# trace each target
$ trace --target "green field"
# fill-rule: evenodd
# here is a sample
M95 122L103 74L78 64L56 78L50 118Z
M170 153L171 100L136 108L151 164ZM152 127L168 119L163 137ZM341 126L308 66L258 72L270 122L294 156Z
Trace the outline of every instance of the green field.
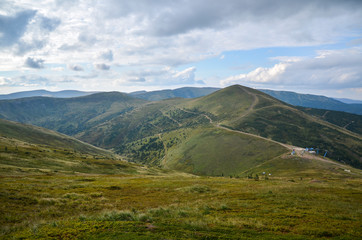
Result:
M64 175L13 177L2 177L0 182L1 190L1 235L3 239L359 239L362 233L361 196L362 192L360 175L319 175L316 171L313 177L304 178L296 177L274 177L255 179L220 177L195 177L169 174L165 176L129 175Z

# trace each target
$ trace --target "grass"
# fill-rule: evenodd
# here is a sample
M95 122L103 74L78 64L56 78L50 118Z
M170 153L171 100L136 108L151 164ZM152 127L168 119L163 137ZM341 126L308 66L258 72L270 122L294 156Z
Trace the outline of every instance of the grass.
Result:
M344 112L336 111L321 109L317 109L301 107L297 107L297 109L298 109L325 121L327 121L331 123L346 129L361 135L362 133L362 115L360 115Z
M2 137L0 135L0 175L2 176L9 175L14 176L34 174L56 174L60 173L75 174L79 173L108 174L133 173L144 172L142 167L138 165L129 163L116 158L111 159L101 155L88 153L83 153L70 148L57 148L44 145L32 144L15 139Z
M203 127L187 130L183 130L165 135L161 138L166 141L177 138L176 144L167 149L167 153L162 165L167 168L185 171L200 175L225 176L231 175L236 176L242 172L259 164L267 160L279 156L287 151L281 146L267 141L228 131L211 127Z
M360 202L362 191L360 177L350 178L330 178L317 181L313 178L292 181L288 178L272 177L268 180L250 180L245 178L199 177L182 177L170 175L166 176L120 175L71 176L67 175L12 177L2 177L0 182L1 190L0 199L2 203L0 209L1 236L5 239L136 239L298 239L357 239L362 235Z

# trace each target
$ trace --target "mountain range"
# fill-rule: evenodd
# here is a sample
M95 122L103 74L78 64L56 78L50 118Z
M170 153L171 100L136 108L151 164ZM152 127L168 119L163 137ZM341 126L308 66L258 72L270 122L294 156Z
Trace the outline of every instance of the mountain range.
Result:
M259 90L273 97L292 105L296 106L300 106L309 108L324 109L338 111L342 111L362 115L362 103L355 103L355 100L345 99L343 100L344 102L335 99L322 96L307 94L301 94L293 92L285 91L263 90ZM344 103L349 102L351 103Z
M309 114L307 110L298 109L257 90L235 85L198 98L189 99L175 98L158 101L149 101L118 92L98 93L82 97L63 99L43 97L37 97L0 101L0 118L41 126L67 134L93 145L114 151L130 161L203 175L242 174L273 160L279 162L283 161L282 155L292 151L293 146L299 149L307 147L319 148L321 152L329 151L327 157L360 168L362 167L361 155L362 143L360 134L322 120L322 116L316 117Z
M45 90L35 90L31 91L27 91L19 92L8 94L0 94L0 100L9 99L13 99L31 97L45 97L64 98L69 98L83 96L89 95L94 93L96 92L88 92L73 90L66 90L55 92L53 92Z
M151 92L141 91L129 93L132 96L143 99L153 101L157 101L172 98L195 98L207 95L212 93L218 90L220 90L220 88L216 88L206 87L202 88L188 87L182 87L184 88L180 88L172 90L168 89L167 90L149 91Z
M287 91L279 91L260 89L259 90L278 99L294 106L298 106L310 108L331 110L338 111L342 111L350 113L362 115L362 101L343 98L340 99L308 94L303 94ZM203 88L187 87L182 88L153 91L140 91L128 93L131 96L151 101L157 101L172 98L196 98L210 94L221 89L217 88L205 87ZM56 92L52 92L44 90L36 90L32 91L20 92L0 95L0 100L5 99L13 99L29 97L47 97L66 98L84 96L92 94L97 92L85 92L73 90L68 90Z

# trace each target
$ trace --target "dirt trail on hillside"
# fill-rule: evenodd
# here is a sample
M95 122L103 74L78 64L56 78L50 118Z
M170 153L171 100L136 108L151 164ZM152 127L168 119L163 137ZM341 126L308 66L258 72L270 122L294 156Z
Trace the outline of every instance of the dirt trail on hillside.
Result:
M282 154L282 156L290 156L293 150L295 151L294 156L302 157L302 158L318 160L324 162L334 164L344 168L347 167L343 165L330 160L316 155L308 153L304 148L299 147L286 144L267 138L257 135L245 132L239 130L235 130L222 126L218 123L214 123L212 119L207 115L205 114L200 114L203 116L207 119L209 120L210 124L211 124L218 128L231 132L233 132L246 135L257 138L277 144L278 144L286 148L291 152L289 153ZM249 112L251 111L258 102L258 101L259 100L254 100L253 104L250 106L248 110L251 109ZM183 109L180 110L197 115L199 113L197 113ZM248 113L247 114L243 114L243 117L247 115ZM257 99L257 96L255 95L256 99Z
M235 118L234 122L239 120L250 114L254 109L255 106L259 103L259 99L257 95L248 91L247 89L242 88L247 94L251 95L254 99L252 103L246 111L236 119Z

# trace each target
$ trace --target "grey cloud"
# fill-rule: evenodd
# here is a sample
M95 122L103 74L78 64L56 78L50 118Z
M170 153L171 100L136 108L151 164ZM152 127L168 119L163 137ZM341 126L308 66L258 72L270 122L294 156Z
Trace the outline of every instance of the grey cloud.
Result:
M80 49L82 47L78 44L74 44L72 45L68 44L64 44L58 48L59 50L68 51L72 51Z
M11 46L14 44L22 37L26 30L26 28L30 20L35 16L36 12L37 11L31 10L26 10L24 11L19 12L13 16L8 16L0 15L0 47L4 47Z
M44 60L42 59L37 59L29 57L28 57L25 62L25 66L28 67L38 69L44 68Z
M83 67L79 65L68 65L68 67L70 70L77 71L84 71Z
M80 34L79 33L78 39L79 41L87 44L92 45L97 41L97 38L95 36L85 32L84 32Z
M41 17L40 20L40 24L42 28L50 32L50 31L54 31L60 24L61 23L60 19L55 18Z
M69 9L73 7L75 7L79 4L79 0L56 0L55 3L57 8L60 8Z
M102 58L109 61L113 61L113 52L110 50L107 51L102 53L100 56Z
M46 43L45 41L39 40L32 40L34 41L29 43L22 41L21 41L16 45L15 52L18 55L23 55L28 52L36 49L40 49L44 47Z
M110 68L110 66L105 64L95 64L95 67L100 70L109 70Z
M341 14L360 12L362 5L362 1L314 0L297 1L279 0L271 2L268 0L228 0L228 2L204 0L166 1L147 1L143 0L129 1L118 1L115 0L107 2L110 4L102 4L101 8L106 18L120 18L132 15L137 17L144 26L142 33L148 33L157 36L169 36L186 33L194 30L207 29L216 29L232 27L236 24L248 22L262 23L260 22L269 23L278 20L280 25L286 22L279 22L290 18L299 18L307 24L309 20L322 17L333 18ZM295 37L309 39L313 37L296 30ZM284 27L288 27L287 23Z

